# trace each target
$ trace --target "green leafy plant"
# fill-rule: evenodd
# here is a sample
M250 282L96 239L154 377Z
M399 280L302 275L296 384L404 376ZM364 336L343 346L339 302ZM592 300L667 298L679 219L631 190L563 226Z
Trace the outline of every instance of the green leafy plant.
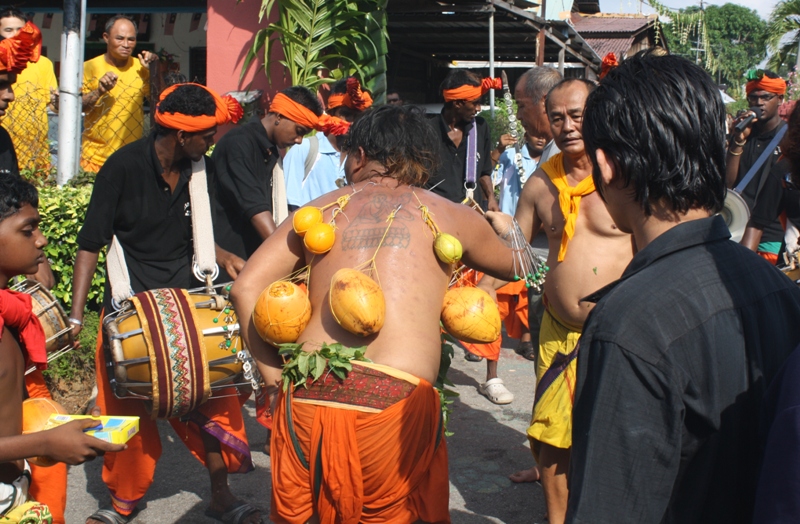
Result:
M371 362L363 356L367 350L366 346L354 348L347 347L339 343L329 344L323 343L320 349L312 351L303 351L303 343L298 344L280 344L279 354L287 359L282 371L283 383L283 390L286 391L291 383L296 388L301 386L308 387L308 380L317 381L326 373L332 373L341 380L345 379L348 372L352 370L350 362L354 360L358 361Z
M264 69L269 78L275 41L280 42L284 57L280 62L286 69L293 85L302 85L313 90L322 85L350 75L357 76L366 87L371 90L377 102L382 102L385 97L386 45L387 37L385 7L388 0L353 0L345 1L313 0L262 0L259 16L261 20L270 15L277 4L279 18L257 32L247 53L240 78L242 78L254 59L263 53ZM322 70L332 72L328 76L319 74Z
M777 3L770 16L767 28L767 44L772 51L768 64L771 69L778 71L782 64L792 61L798 63L798 47L800 43L800 0L784 0Z
M48 368L43 374L51 380L58 379L69 381L82 373L90 373L94 371L95 363L95 351L100 320L98 312L90 311L83 317L84 326L78 337L79 347L61 356L49 363Z
M454 344L458 344L453 337L442 330L441 335L441 353L439 371L436 382L433 386L439 391L440 402L442 413L444 430L446 436L452 436L454 433L447 430L449 420L452 413L452 404L459 395L456 391L447 388L447 386L456 387L448 378L447 375L451 365L454 354Z
M39 210L41 217L40 227L49 244L44 248L45 255L49 260L57 283L52 290L53 295L68 309L71 303L74 262L78 247L77 242L77 235L83 224L86 211L91 195L91 187L87 185L76 187L68 185L61 187L47 187L39 189ZM93 276L88 296L89 305L96 309L102 301L105 282L105 253L101 251L97 270Z

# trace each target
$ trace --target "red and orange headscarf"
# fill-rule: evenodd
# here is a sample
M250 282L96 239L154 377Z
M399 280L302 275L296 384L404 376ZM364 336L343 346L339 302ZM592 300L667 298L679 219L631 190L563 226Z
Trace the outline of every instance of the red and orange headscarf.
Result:
M362 89L360 82L355 77L349 77L346 82L346 93L331 94L328 99L328 110L341 106L345 106L358 111L363 111L372 106L373 100L370 94Z
M747 82L746 87L746 94L748 95L754 91L764 91L780 95L784 95L787 87L786 82L781 78L770 78L765 75L760 78L760 79Z
M616 56L614 52L609 52L603 59L601 65L601 70L599 76L601 80L614 68L620 66Z
M42 40L42 36L38 27L28 21L22 28L18 34L13 37L0 41L0 72L5 72L17 74L24 70L29 62L37 62L41 56Z
M502 79L498 78L484 78L479 86L464 85L456 88L443 90L443 95L445 102L457 100L465 100L470 101L478 99L484 95L491 89L503 89Z
M243 115L243 110L239 103L229 94L221 97L207 87L194 83L181 83L172 85L161 92L154 116L156 123L166 128L181 130L188 132L197 132L206 130L230 122L237 123ZM203 115L195 116L178 113L163 112L160 107L160 103L180 86L192 85L200 87L207 91L214 99L216 106L215 115Z
M318 116L312 111L303 105L296 102L282 93L278 93L273 100L268 111L277 113L294 122L304 127L311 129L315 129L329 135L344 135L349 131L350 123L341 119L325 114Z

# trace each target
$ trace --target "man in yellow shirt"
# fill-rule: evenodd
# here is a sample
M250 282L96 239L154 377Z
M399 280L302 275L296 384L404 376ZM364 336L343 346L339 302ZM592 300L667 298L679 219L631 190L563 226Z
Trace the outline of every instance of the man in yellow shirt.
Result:
M81 167L88 171L97 172L109 156L123 146L141 138L144 133L143 101L150 96L148 64L158 58L154 53L143 51L138 56L138 64L132 56L136 43L138 29L134 21L123 15L115 15L107 21L103 38L107 45L106 53L84 63L84 82L82 105L85 116L82 140Z
M29 62L26 68L18 74L16 82L13 86L15 99L9 106L2 124L9 133L14 143L18 160L19 169L31 171L38 170L48 171L51 167L51 159L48 136L48 120L47 109L53 95L58 86L52 62L42 55L37 62ZM11 38L18 34L27 21L25 14L16 8L11 7L0 10L0 37Z

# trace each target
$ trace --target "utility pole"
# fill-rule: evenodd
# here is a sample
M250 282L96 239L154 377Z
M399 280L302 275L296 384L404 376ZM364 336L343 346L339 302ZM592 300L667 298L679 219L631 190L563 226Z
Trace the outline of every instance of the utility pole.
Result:
M59 85L58 165L57 182L59 186L65 184L77 174L81 135L81 93L83 56L84 26L81 25L85 11L86 0L64 0L64 26L61 41L61 63Z
M698 29L696 43L696 47L691 50L696 51L696 64L701 66L701 53L707 53L703 46L702 32L704 31L704 26L705 22L703 17L702 22L703 25L697 27ZM702 14L704 11L704 0L700 0L700 8Z

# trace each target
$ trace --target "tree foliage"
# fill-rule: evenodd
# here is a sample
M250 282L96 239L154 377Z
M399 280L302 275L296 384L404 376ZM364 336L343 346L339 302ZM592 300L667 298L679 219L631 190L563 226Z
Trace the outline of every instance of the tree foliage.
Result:
M278 62L283 65L293 85L303 85L313 90L322 85L350 75L357 76L379 102L385 97L386 45L387 38L385 9L388 0L349 0L341 1L319 0L262 0L260 19L269 18L276 6L278 10L278 21L270 23L256 33L244 63L242 76L256 57L263 56L265 70L269 78L275 42L280 42L285 57ZM319 74L319 71L328 72L328 76Z
M721 6L708 6L703 13L704 29L707 41L704 47L710 50L714 58L713 67L705 67L719 83L737 87L742 84L745 71L754 67L766 57L766 22L759 17L756 11L739 5L728 3ZM666 35L671 52L695 61L698 55L696 50L699 33L691 29L684 39L674 23L664 24ZM700 13L699 7L691 7L680 11L687 15Z
M768 63L770 68L776 71L780 70L782 65L788 65L790 70L797 62L798 45L800 45L800 0L783 0L777 4L771 14L766 32L767 34L766 42L772 52Z

